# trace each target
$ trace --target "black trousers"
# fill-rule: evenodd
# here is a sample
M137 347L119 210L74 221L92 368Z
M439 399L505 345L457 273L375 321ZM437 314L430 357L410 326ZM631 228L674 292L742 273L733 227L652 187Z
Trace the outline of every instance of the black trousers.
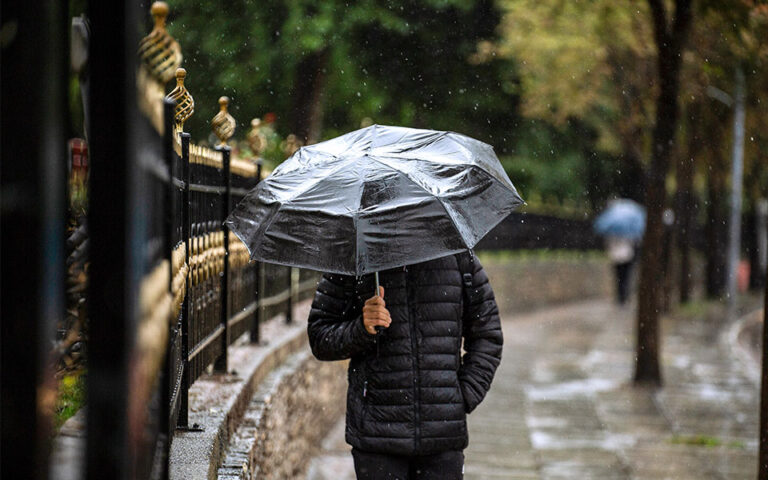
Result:
M631 271L632 273L633 262L632 261L624 263L615 264L616 277L617 283L617 302L622 305L626 303L629 297L630 293Z
M357 480L463 480L464 455L462 451L447 451L432 455L416 456L408 456L392 455L366 452L353 448L352 452Z

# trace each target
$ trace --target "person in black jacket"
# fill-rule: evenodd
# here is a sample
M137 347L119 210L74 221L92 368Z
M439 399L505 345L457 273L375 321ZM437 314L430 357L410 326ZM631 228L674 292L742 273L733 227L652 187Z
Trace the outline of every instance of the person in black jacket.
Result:
M318 359L330 361L349 359L346 425L345 438L351 446L358 479L461 479L463 475L463 450L468 444L466 417L485 397L501 358L503 340L496 301L487 277L478 260L466 253L381 272L381 296L376 298L372 274L360 278L326 273L319 282L309 317L308 332L312 352ZM382 327L378 335L374 327Z

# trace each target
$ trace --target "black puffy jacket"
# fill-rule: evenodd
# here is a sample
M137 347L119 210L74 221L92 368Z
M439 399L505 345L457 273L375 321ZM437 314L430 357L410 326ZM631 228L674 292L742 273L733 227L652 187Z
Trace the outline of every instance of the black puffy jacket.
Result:
M346 430L346 439L349 444L363 451L405 455L424 455L443 451L464 449L468 443L466 417L482 400L488 390L501 357L503 339L496 302L485 272L477 259L473 263L472 287L465 290L469 302L464 301L464 286L457 256L449 256L411 266L380 272L380 281L385 290L386 307L390 312L393 323L376 338L364 329L361 314L363 303L375 293L372 274L359 278L325 273L319 284L309 317L308 334L313 353L319 360L340 360L349 358ZM461 357L462 335L466 353Z

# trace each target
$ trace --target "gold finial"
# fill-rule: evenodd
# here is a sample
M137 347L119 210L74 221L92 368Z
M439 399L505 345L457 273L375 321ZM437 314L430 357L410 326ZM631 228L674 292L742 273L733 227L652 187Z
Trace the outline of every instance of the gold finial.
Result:
M153 76L164 83L172 79L177 68L181 65L182 57L180 46L166 30L166 19L169 12L169 8L166 2L153 2L151 9L155 24L152 32L141 40L139 47L139 54L143 62Z
M161 27L164 28L165 26L165 21L169 12L169 8L167 2L157 1L152 4L150 11L155 19L155 28Z
M286 157L289 157L295 153L299 148L303 146L302 143L295 134L289 134L284 142L282 142L282 149Z
M254 156L258 157L263 150L267 147L267 139L265 134L261 130L261 121L258 117L251 120L251 130L248 134L248 138L247 139L251 150Z
M184 85L186 74L186 70L183 68L178 68L176 71L177 86L165 97L176 102L175 113L174 117L177 129L182 132L184 123L194 112L194 99Z
M228 112L229 97L223 96L219 98L220 111L215 115L211 121L212 128L214 132L219 139L221 145L226 145L227 140L233 136L236 125L236 121Z

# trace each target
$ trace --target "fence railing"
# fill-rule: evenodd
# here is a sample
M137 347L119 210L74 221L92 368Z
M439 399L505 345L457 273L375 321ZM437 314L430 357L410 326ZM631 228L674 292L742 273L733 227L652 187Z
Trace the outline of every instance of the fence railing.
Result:
M167 478L170 448L176 429L197 429L189 420L189 387L207 371L227 372L228 348L240 338L254 343L261 340L260 327L265 320L283 314L287 322L292 320L291 312L298 299L313 292L317 281L315 273L286 267L250 262L246 246L223 224L230 211L261 180L262 170L259 158L239 157L227 143L233 136L237 122L228 112L228 98L219 99L221 110L210 122L221 143L214 148L194 143L182 126L194 114L194 100L183 84L187 72L180 68L181 48L165 29L168 6L156 1L151 10L156 22L153 31L139 42L140 63L129 55L119 60L125 67L126 77L119 86L129 99L138 91L137 102L124 102L128 109L122 130L108 132L103 128L105 111L94 108L94 137L100 164L93 167L90 224L94 233L91 240L93 280L88 301L93 303L90 340L88 429L86 469L88 478ZM109 164L108 146L125 149L114 156L119 161ZM102 34L110 20L106 14L92 20L101 22L97 31ZM165 84L176 75L176 88L166 96Z

